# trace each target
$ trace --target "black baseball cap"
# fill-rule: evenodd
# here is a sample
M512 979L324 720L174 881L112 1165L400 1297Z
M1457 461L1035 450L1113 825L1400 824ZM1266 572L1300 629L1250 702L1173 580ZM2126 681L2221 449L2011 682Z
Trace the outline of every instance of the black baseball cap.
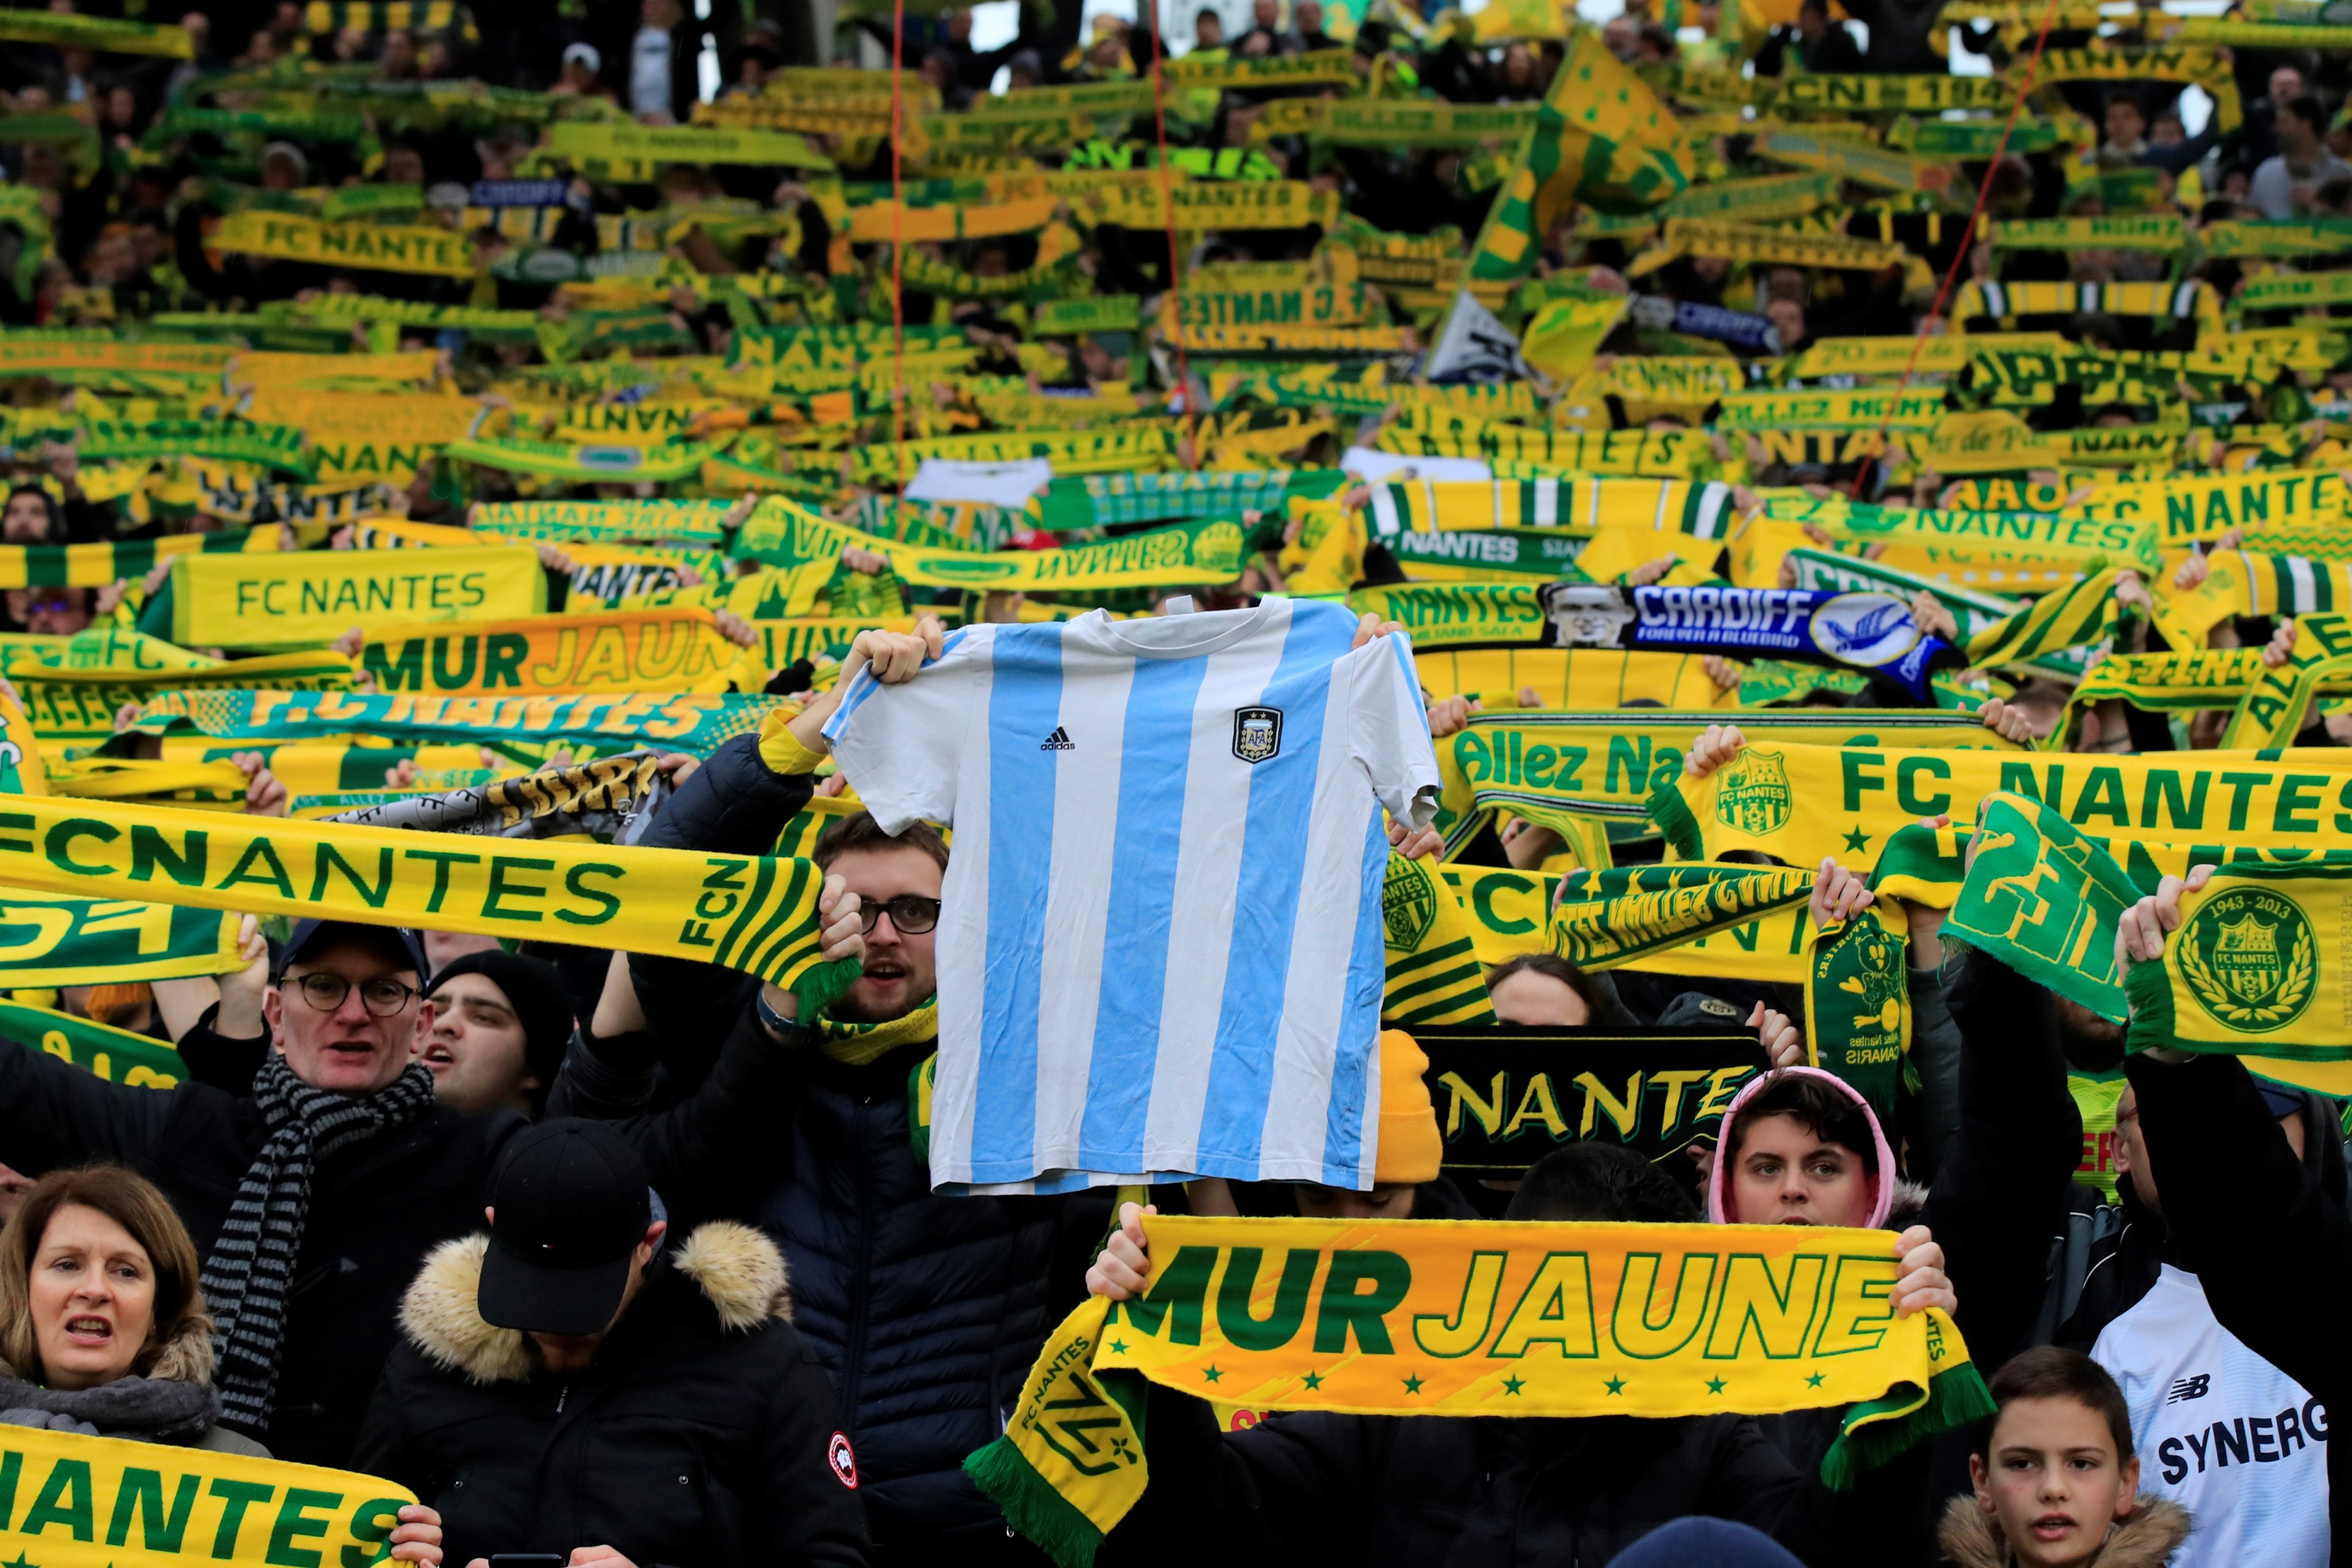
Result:
M634 1147L608 1124L561 1117L531 1126L512 1138L496 1178L490 1201L495 1213L478 1289L478 1306L483 1319L493 1326L557 1335L589 1335L607 1328L623 1301L632 1257L651 1221L651 1201L645 1167Z
M340 944L375 948L390 960L405 965L417 975L420 986L430 977L430 967L419 935L408 928L320 918L306 918L295 923L277 959L276 975L281 979L287 969L302 957L322 953Z

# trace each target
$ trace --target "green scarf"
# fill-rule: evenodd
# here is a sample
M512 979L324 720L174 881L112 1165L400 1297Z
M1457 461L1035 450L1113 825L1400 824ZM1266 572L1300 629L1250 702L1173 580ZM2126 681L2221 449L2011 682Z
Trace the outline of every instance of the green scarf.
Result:
M1883 1124L1891 1121L1913 1035L1907 977L1907 922L1899 902L1881 901L1846 920L1815 927L1807 943L1805 1027L1809 1059L1864 1095ZM1798 873L1805 878L1809 893L1813 873Z
M1549 950L1590 971L1616 967L1748 925L1779 911L1806 904L1816 875L1812 871L1691 862L1570 872L1562 878L1549 925Z
M866 1066L902 1046L934 1040L939 1031L937 999L933 998L898 1019L879 1022L840 1020L821 1013L814 1019L820 1048L827 1058L849 1066Z
M135 727L140 734L196 734L215 738L266 741L334 738L358 734L411 741L490 744L560 741L596 743L621 750L643 744L705 755L735 735L757 731L766 713L782 699L755 695L666 695L621 692L530 697L445 697L409 694L312 692L189 691L166 693L151 702Z

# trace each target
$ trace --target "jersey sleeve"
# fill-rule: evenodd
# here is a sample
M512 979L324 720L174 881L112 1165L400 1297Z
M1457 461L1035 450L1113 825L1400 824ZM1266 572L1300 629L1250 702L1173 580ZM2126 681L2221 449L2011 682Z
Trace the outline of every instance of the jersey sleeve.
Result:
M824 727L836 762L877 824L894 836L917 821L952 822L963 748L972 706L976 660L952 648L907 683L885 687L863 669L853 678L837 711Z
M1399 632L1376 639L1347 656L1355 664L1350 684L1351 754L1366 767L1376 794L1391 816L1415 828L1426 826L1435 815L1441 782L1417 673L1407 639Z

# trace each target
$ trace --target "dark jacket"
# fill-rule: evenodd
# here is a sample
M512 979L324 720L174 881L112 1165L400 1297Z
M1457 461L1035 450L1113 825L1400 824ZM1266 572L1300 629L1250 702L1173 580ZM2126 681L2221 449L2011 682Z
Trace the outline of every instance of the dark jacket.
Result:
M1923 1218L1943 1248L1959 1306L1955 1317L1977 1365L1990 1371L2030 1343L2043 1299L2050 1237L2062 1222L2081 1152L2081 1116L2069 1090L2053 998L2046 989L1980 951L1969 950L1943 966L1945 999L1962 1042L1958 1080L1958 1129L1937 1169Z
M749 1227L714 1222L656 1259L644 1285L583 1373L547 1372L520 1331L491 1327L476 1303L487 1237L478 1234L446 1243L428 1259L402 1303L403 1335L369 1414L356 1458L363 1469L405 1485L441 1513L451 1563L505 1553L566 1553L582 1545L610 1544L641 1568L782 1568L868 1562L855 1453L842 1434L832 1391L792 1322L784 1262L771 1241Z
M488 1176L504 1141L525 1124L511 1112L466 1116L437 1106L421 1122L326 1157L313 1174L309 1211L289 1297L275 1406L268 1428L250 1432L280 1459L346 1467L362 1415L394 1341L398 1301L430 1249L479 1227ZM171 1199L202 1254L208 1254L268 1127L251 1099L192 1081L168 1092L112 1084L38 1051L0 1049L0 1146L11 1165L30 1175L98 1159L122 1163L155 1182ZM776 1087L780 1053L756 1030L744 1030L696 1097L663 1113L638 1118L626 1128L656 1186L691 1186L728 1170L727 1159L757 1140Z
M1691 1513L1734 1519L1765 1531L1811 1562L1829 1562L1836 1506L1819 1482L1804 1479L1746 1417L1528 1419L1365 1416L1315 1412L1279 1416L1238 1432L1219 1433L1208 1405L1153 1385L1148 1408L1150 1483L1141 1501L1106 1540L1097 1568L1221 1562L1345 1563L1354 1568L1598 1568L1657 1525Z
M2198 1275L2216 1320L2252 1350L2307 1389L2330 1412L2352 1407L2352 1364L2340 1335L2341 1304L2352 1284L2352 1219L2347 1219L2345 1168L2340 1142L2328 1128L2315 1130L2305 1097L2306 1156L2299 1163L2242 1062L2231 1056L2205 1055L2183 1063L2162 1062L2137 1051L2126 1061L2171 1239L2184 1267ZM2328 1444L2333 1561L2352 1563L2352 1444Z
M1042 1562L961 1471L962 1459L1000 1435L1045 1335L1083 1295L1084 1269L1108 1220L1108 1193L1050 1197L934 1197L928 1166L912 1152L908 1109L908 1075L934 1048L910 1044L861 1068L824 1057L808 1032L796 1030L784 1053L793 1065L788 1085L766 1100L765 1171L733 1217L755 1219L781 1244L793 1273L796 1326L835 1384L880 1562ZM747 1016L750 988L701 967L638 960L631 968L656 1039L632 1059L625 1042L580 1039L551 1099L551 1113L608 1116L646 1104L656 1090L656 1061L690 1081L698 1034ZM645 842L719 853L771 849L806 787L771 773L748 736L723 745L652 820Z

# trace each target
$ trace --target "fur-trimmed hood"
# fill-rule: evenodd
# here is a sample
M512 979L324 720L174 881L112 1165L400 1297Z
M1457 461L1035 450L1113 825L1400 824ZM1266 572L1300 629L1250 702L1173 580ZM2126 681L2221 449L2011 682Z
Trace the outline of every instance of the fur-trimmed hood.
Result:
M404 1298L400 1317L404 1333L431 1363L480 1384L526 1380L535 1371L523 1331L491 1326L479 1315L478 1290L488 1238L478 1233L440 1244L428 1257ZM760 1229L732 1221L705 1222L653 1266L674 1270L695 1285L726 1331L752 1329L772 1318L791 1319L787 1268L779 1248Z
M2143 1492L2130 1515L2116 1526L2089 1568L2162 1568L2190 1531L2189 1514L2177 1503ZM1942 1556L1960 1568L2008 1568L2014 1560L1990 1517L1979 1509L1973 1496L1954 1498L1948 1506L1937 1536Z

